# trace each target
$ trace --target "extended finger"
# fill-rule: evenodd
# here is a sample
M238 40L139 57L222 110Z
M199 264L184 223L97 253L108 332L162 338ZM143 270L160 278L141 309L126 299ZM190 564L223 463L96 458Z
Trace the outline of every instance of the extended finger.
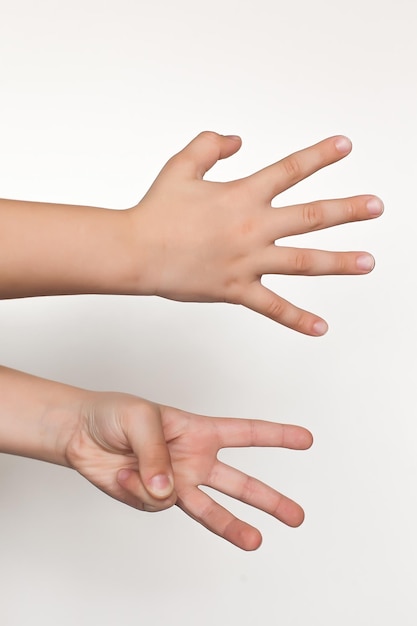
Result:
M259 194L267 200L271 201L274 197L322 168L338 161L347 155L351 149L351 143L348 138L341 136L336 136L324 140L312 146L296 152L248 177L249 184L254 187Z
M254 282L246 291L240 303L248 308L269 318L289 328L310 336L320 336L326 333L328 328L326 322L321 318L311 313L297 307L265 287L259 282Z
M280 521L290 526L295 527L299 526L304 520L304 511L297 503L283 495L264 483L244 473L221 462L217 462L215 467L210 476L210 483L208 486L236 499L261 510L273 516Z
M263 254L259 261L259 267L262 274L300 275L308 276L331 275L355 275L368 273L374 268L375 262L373 256L365 252L335 252L301 248L291 248L279 246L270 246Z
M263 420L232 418L210 418L216 429L217 439L219 443L219 448L234 447L278 447L301 450L307 449L311 446L313 439L311 433L306 429L296 425L276 423Z
M259 531L254 527L239 519L201 490L196 487L180 495L177 501L177 505L187 514L193 519L201 524L209 530L240 548L248 551L257 549L260 545L262 541L262 537Z
M276 209L272 210L269 215L268 225L272 236L275 240L279 238L306 233L346 223L370 219L380 216L383 211L383 203L377 196L364 195L342 199L317 201L309 203Z
M129 442L138 460L139 473L143 484L150 495L154 498L166 499L172 494L174 486L173 473L170 456L162 427L160 411L156 405L146 402L130 408L124 416L124 428Z

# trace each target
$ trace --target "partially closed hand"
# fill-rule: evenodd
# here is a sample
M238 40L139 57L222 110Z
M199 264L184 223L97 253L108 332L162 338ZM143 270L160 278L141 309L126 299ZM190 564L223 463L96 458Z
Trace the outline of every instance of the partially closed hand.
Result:
M220 449L230 447L281 447L299 450L307 449L312 444L312 436L305 428L256 420L206 417L155 404L134 396L116 393L91 393L83 406L78 424L67 446L68 464L107 494L135 508L148 511L158 511L176 504L188 515L216 534L245 550L252 550L258 548L262 539L258 530L235 516L205 493L200 487L207 486L268 513L289 526L300 526L305 516L300 506L271 487L220 461L217 456Z

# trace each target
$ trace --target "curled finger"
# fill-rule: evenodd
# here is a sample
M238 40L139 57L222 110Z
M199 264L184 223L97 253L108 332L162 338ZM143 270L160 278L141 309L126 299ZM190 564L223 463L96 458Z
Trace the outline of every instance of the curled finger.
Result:
M130 506L139 510L150 512L155 512L164 510L174 505L176 500L176 495L172 494L168 497L164 499L160 498L152 498L147 490L144 486L138 471L130 468L120 469L117 475L117 483L123 488L124 492L122 500Z

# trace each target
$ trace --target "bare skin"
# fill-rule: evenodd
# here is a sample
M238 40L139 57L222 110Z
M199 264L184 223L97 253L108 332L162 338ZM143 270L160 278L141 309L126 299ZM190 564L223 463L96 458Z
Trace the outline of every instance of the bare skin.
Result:
M146 195L136 206L126 210L116 210L10 201L0 201L0 297L6 298L71 293L99 293L156 295L181 301L226 302L243 305L292 329L310 335L322 335L328 328L323 319L288 302L262 285L261 280L264 274L292 275L365 274L372 270L375 260L367 252L334 252L287 247L277 242L285 237L379 216L383 210L382 202L375 196L365 195L342 199L318 201L298 206L272 208L272 200L282 192L320 169L341 159L351 151L351 141L341 136L333 137L298 152L246 178L225 183L209 182L202 177L219 160L233 155L241 146L241 139L204 132L168 161Z
M289 526L300 526L305 516L300 506L271 487L218 460L217 455L221 448L255 446L282 447L298 450L308 449L312 442L312 435L305 428L257 420L207 417L156 404L128 394L88 391L0 367L0 390L2 398L0 409L0 452L11 453L60 464L76 470L98 488L114 498L139 510L158 511L177 505L188 515L211 531L244 550L255 550L262 542L260 531L238 518L198 488L205 485L266 512Z
M272 208L275 196L318 170L345 157L351 150L350 140L335 136L294 154L246 178L225 183L207 182L203 176L217 161L237 153L241 139L204 132L169 160L142 201L131 209L119 210L0 200L0 298L87 293L153 295L183 301L238 303L306 335L321 335L327 331L327 323L316 315L298 308L261 284L263 274L293 275L366 274L374 267L374 258L366 252L333 252L287 247L277 243L283 238L341 224L375 218L383 212L382 201L370 195L308 203L300 206ZM302 508L272 488L221 463L216 457L220 448L251 445L307 449L312 443L311 433L299 427L252 420L210 418L155 404L127 394L95 393L44 380L0 367L0 452L21 455L72 467L106 493L136 508L155 512L175 504L210 530L245 550L257 549L262 539L259 532L213 501L199 486L207 485L273 515L290 526L298 526L304 518Z

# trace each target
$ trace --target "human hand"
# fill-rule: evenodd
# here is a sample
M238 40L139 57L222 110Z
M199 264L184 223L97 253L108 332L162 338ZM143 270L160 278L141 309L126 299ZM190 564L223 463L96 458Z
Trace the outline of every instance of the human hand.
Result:
M137 509L149 511L158 511L176 504L192 518L216 534L245 550L252 550L258 548L262 539L258 530L236 517L199 488L205 485L266 512L288 525L296 527L302 523L304 514L300 506L263 483L218 460L217 455L220 449L227 447L267 446L306 450L312 443L312 435L302 427L255 420L206 417L151 403L139 398L123 394L100 393L90 395L83 407L80 422L67 447L66 454L69 465L109 495ZM169 477L165 481L160 478L156 482L164 487L159 493L150 487L150 478L156 475Z
M161 296L180 301L225 302L243 305L297 331L310 335L323 335L328 327L323 319L290 303L261 284L263 274L307 275L366 274L374 268L373 256L363 252L334 252L287 247L274 243L279 239L354 221L365 220L379 216L383 210L383 203L376 196L365 195L342 199L320 201L276 209L270 204L277 195L320 169L341 159L351 151L351 143L347 138L340 136L330 138L290 156L246 178L225 183L203 181L204 174L219 160L233 155L242 146L239 138L204 131L179 153L169 160L142 201L127 212L131 217L131 231L133 235L133 258L141 257L136 270L134 292Z

